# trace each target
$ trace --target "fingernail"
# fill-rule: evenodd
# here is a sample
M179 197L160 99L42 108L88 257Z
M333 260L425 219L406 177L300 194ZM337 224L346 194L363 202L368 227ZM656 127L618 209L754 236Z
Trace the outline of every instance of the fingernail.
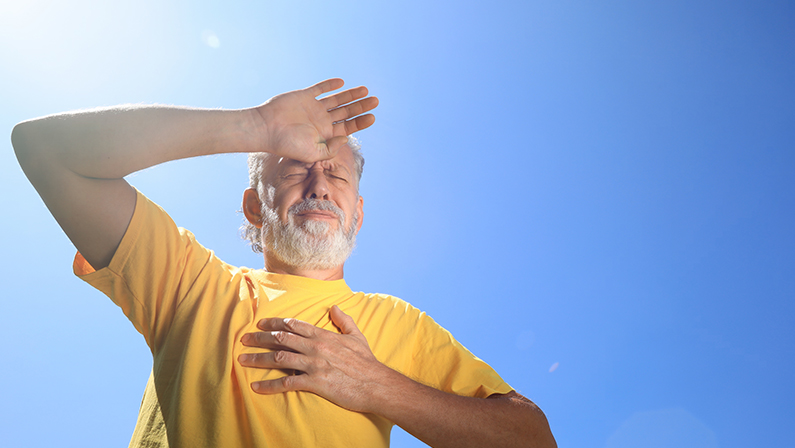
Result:
M258 383L252 383L252 389L255 391L259 391L260 387L260 384Z
M249 357L248 355L244 354L238 356L240 357L238 358L240 362L244 362L248 361Z

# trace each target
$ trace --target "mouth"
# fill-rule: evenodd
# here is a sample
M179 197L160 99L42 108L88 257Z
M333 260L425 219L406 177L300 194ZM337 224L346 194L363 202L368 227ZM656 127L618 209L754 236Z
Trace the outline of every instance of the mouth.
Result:
M344 212L329 200L306 199L305 200L291 206L288 211L288 214L301 221L306 222L310 221L331 222L337 221L341 226L344 221Z
M310 220L308 219L323 220L333 220L335 221L339 219L337 215L330 211L320 210L307 210L296 214L299 218Z

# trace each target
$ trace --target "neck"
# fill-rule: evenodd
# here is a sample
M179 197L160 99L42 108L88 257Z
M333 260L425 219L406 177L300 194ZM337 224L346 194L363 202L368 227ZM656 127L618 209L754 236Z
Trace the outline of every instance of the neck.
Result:
M267 251L264 256L265 266L265 270L272 273L292 275L327 281L343 279L343 272L344 264L330 269L306 269L306 268L290 266L283 263L274 256L268 256Z

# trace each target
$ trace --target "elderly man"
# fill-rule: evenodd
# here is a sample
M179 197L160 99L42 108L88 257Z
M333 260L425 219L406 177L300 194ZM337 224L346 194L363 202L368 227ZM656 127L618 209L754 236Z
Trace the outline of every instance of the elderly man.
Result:
M153 354L153 372L146 389L131 446L228 447L388 446L390 428L395 423L431 446L555 446L544 415L533 403L513 391L490 367L471 354L425 314L392 296L352 292L343 279L343 266L352 249L364 217L363 198L357 193L363 162L355 142L346 136L372 125L378 100L361 87L318 98L343 86L341 79L330 79L303 90L282 94L255 108L231 111L135 106L54 115L18 124L11 136L20 164L59 224L77 248L74 272L113 299L144 337ZM252 187L244 192L243 207L253 248L263 251L265 270L233 267L223 262L172 221L165 212L122 179L132 172L171 160L227 152L248 152Z

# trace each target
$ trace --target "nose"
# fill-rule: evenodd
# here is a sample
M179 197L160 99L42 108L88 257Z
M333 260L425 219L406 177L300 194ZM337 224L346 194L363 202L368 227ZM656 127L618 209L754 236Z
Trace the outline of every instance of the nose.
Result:
M313 167L309 172L308 179L307 177L308 183L305 193L305 198L312 199L319 199L328 200L329 192L329 186L326 177L322 168L316 169L320 167Z

